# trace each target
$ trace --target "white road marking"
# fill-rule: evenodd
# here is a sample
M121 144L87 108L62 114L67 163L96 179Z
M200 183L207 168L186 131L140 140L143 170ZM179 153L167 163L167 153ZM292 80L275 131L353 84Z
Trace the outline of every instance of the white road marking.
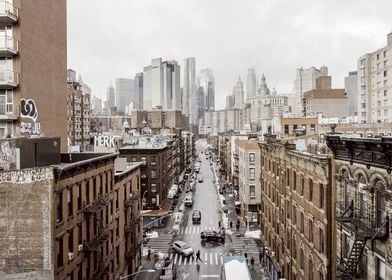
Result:
M171 261L173 258L173 253L171 253L169 258L170 258Z
M208 255L208 253L205 253L204 262L207 263Z
M201 278L220 278L220 275L201 275Z
M175 254L174 261L175 264L177 261L178 254Z
M212 253L210 253L210 260L209 258L210 262L210 265L214 264L213 263L212 257Z
M216 252L215 255L215 259L216 265L219 265L218 260L218 256Z

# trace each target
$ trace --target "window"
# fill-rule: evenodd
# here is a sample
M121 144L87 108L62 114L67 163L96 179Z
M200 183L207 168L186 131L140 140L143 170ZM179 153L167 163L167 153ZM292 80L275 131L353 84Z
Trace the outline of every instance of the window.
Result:
M313 243L313 222L310 218L309 221L309 241Z
M120 208L119 207L119 193L117 189L115 192L115 197L116 203L115 201L116 205L116 209Z
M304 214L305 213L301 212L300 217L300 230L303 235L304 233Z
M72 187L69 187L67 191L67 196L68 212L68 216L72 216L73 214L73 198Z
M255 186L254 185L250 185L249 188L249 193L251 200L253 198L254 200L255 196Z
M387 279L386 278L385 273L385 262L379 258L376 258L376 279L383 280Z
M90 202L90 181L91 180L87 179L86 184L86 204L89 204Z
M68 233L68 252L74 252L73 247L73 229L71 229Z
M304 175L301 175L301 193L302 197L304 194L304 190L305 180Z
M3 115L13 113L13 91L11 90L0 90L0 115Z
M61 192L56 195L56 211L57 223L61 222L63 219L63 215L62 210L63 206L62 199L62 192Z
M386 76L387 78L387 70L386 70L383 72L385 78Z
M64 254L63 249L64 251L63 244L63 237L60 237L57 241L57 267L58 269L64 266L64 260L63 256Z
M311 179L309 179L309 201L312 201L313 199L313 180Z
M293 173L293 189L296 190L297 182L297 175L295 171Z
M322 229L320 227L319 230L319 251L322 253L324 253L324 234Z
M119 237L119 230L120 226L119 222L119 218L116 218L116 239L120 238Z
M286 186L289 186L290 184L290 171L288 167L286 170L286 177L287 175L286 180Z
M319 186L320 205L320 209L323 209L324 207L324 187L322 183L320 183Z
M296 224L297 222L296 208L297 207L293 205L293 223Z
M78 244L83 244L83 224L81 223L79 223L77 227L78 231Z
M314 270L313 266L313 262L312 259L309 259L309 275L308 279L310 280L314 280L314 274L313 270Z
M78 211L81 210L82 206L82 195L81 184L77 184L76 186L77 192L77 209Z
M255 180L255 168L250 168L249 171L249 176L250 180Z
M300 266L303 271L304 269L304 249L301 248L300 253Z
M151 178L156 178L156 170L151 170Z
M255 153L249 153L249 161L250 163L254 163L255 161Z

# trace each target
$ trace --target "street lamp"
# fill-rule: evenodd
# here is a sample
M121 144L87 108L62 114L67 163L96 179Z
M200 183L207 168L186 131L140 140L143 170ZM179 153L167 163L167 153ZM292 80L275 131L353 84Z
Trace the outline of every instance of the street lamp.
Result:
M141 238L142 236L141 245L141 253L140 257L141 255L140 261L141 265L143 265L142 260L143 262L143 219L144 199L147 192L147 190L145 190L142 196L141 205L142 203L141 212Z
M125 276L120 276L119 280L125 279L129 277L131 277L135 275L140 273L147 272L152 273L150 272L155 272L155 270L153 269L150 269L146 270L141 270Z

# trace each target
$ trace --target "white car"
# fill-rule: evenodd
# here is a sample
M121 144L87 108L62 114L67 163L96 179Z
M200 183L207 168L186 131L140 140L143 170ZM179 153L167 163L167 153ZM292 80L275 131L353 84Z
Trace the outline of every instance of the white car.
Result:
M186 257L190 256L194 254L193 248L185 242L183 241L175 241L173 244L173 249L178 253Z

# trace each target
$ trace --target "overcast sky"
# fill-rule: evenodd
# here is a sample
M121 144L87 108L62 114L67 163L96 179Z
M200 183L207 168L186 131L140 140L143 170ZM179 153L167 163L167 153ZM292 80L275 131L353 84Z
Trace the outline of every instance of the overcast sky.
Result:
M335 87L344 87L344 77L349 71L356 70L356 62L359 56L385 46L387 33L392 32L392 0L365 1L355 0L269 0L92 0L68 0L68 67L74 69L92 89L94 94L101 97L106 96L106 87L118 77L132 77L150 63L151 58L175 59L182 65L185 57L195 57L197 70L204 68L212 68L215 78L217 108L224 108L225 97L231 90L239 75L246 82L247 68L255 68L258 77L264 72L270 89L276 87L278 93L291 93L297 67L327 65Z

